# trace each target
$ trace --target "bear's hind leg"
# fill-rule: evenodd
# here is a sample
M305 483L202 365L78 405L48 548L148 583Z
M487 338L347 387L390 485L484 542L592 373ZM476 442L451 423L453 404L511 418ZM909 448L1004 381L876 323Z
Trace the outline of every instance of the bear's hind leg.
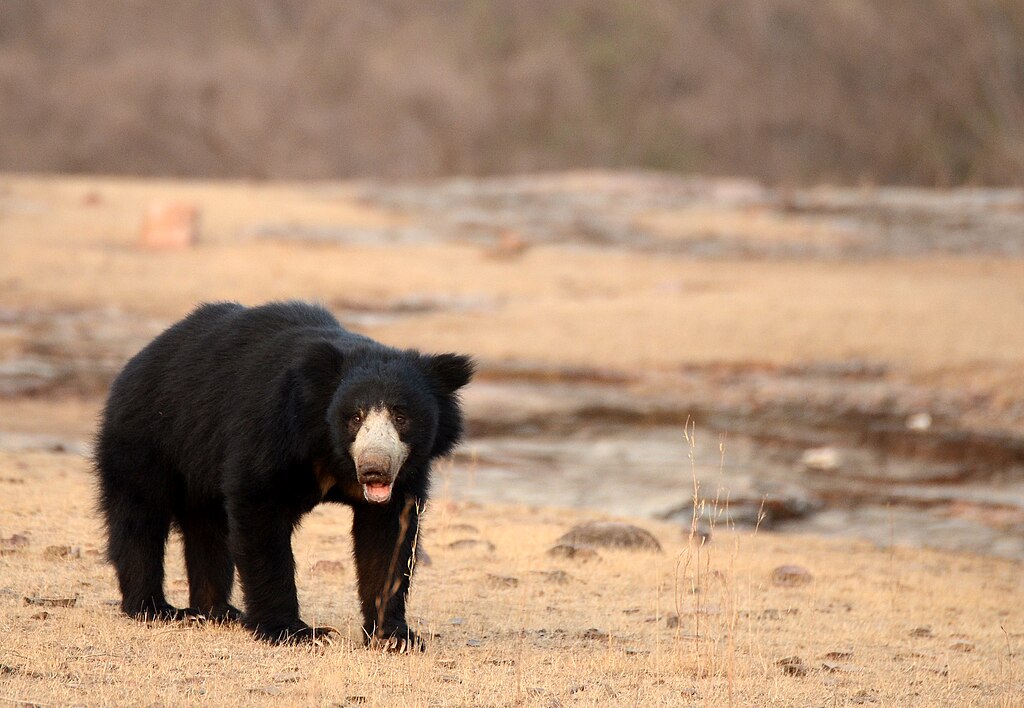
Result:
M165 547L171 524L172 514L169 491L160 482L169 478L155 462L152 452L144 445L121 439L104 430L100 440L97 461L100 483L100 507L104 514L108 534L107 557L115 569L122 597L121 607L125 614L140 620L170 620L186 618L189 614L172 606L166 601L163 589Z
M115 568L122 596L122 610L129 616L142 620L156 619L169 620L183 618L183 612L167 603L163 590L164 569L163 562L166 542L171 522L169 511L149 505L143 505L126 494L105 505L108 528L108 558Z
M184 551L190 591L190 608L215 621L225 622L241 620L242 613L229 603L234 577L234 565L228 545L228 532L226 515L222 507L204 509L198 513L179 515L178 523L182 531L184 543Z

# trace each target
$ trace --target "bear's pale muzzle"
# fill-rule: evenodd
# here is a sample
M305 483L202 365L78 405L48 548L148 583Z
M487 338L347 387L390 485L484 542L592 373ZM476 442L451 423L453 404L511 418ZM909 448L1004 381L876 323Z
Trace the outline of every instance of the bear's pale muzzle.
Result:
M371 503L385 503L390 500L395 480L409 453L408 447L401 439L393 423L391 413L384 408L375 408L365 418L350 448L350 452L355 463L358 481L363 487L364 498Z

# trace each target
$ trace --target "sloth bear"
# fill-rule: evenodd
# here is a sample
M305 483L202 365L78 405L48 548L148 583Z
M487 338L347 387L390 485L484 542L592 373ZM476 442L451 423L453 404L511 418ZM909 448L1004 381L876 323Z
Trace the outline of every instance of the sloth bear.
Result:
M108 537L108 558L117 571L124 613L139 619L179 619L190 617L241 621L259 638L276 643L306 643L332 630L311 627L300 619L290 535L305 514L322 501L348 504L353 510L354 554L366 643L395 651L423 649L423 642L406 624L405 605L417 540L418 514L428 495L431 460L452 451L464 429L457 391L470 381L474 367L471 358L454 354L429 355L391 348L346 330L322 307L292 301L247 308L235 303L205 304L165 331L129 361L112 386L97 437L95 459ZM162 587L165 544L172 523L182 532L189 585L189 609L178 609L167 603ZM245 601L244 615L229 603L236 566Z

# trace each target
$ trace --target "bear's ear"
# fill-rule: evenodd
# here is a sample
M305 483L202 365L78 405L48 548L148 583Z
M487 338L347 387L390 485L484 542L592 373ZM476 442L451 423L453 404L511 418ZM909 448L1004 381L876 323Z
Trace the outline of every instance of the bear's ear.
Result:
M468 384L475 371L475 365L471 357L450 353L434 355L427 355L423 357L423 366L427 376L437 393L444 395L451 395L461 388Z

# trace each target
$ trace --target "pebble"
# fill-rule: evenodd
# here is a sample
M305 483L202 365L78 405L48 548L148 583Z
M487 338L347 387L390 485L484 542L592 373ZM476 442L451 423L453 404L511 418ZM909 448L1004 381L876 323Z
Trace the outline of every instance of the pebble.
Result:
M316 574L323 573L339 573L345 570L345 565L342 561L334 560L319 560L312 566L311 571Z
M144 214L139 240L139 245L144 248L154 250L182 250L191 247L197 239L199 220L199 209L193 204L181 201L170 201L168 202L155 202L149 205Z
M494 586L504 588L513 588L519 586L519 579L511 576L504 576L493 574L488 574L488 581Z
M810 470L825 472L838 470L841 465L842 459L839 451L831 447L820 447L806 450L801 457L802 466Z
M775 663L781 667L784 674L794 676L805 676L808 672L808 668L799 656L791 656L779 660Z
M807 585L813 580L813 576L807 569L797 565L784 565L775 568L771 574L771 580L773 585L781 587L797 587Z
M595 549L586 546L571 544L560 543L550 548L547 552L550 556L584 561L597 559L599 555Z
M495 547L494 544L488 541L476 539L459 539L448 544L448 548L453 549L467 549L482 548L488 551L494 551Z

